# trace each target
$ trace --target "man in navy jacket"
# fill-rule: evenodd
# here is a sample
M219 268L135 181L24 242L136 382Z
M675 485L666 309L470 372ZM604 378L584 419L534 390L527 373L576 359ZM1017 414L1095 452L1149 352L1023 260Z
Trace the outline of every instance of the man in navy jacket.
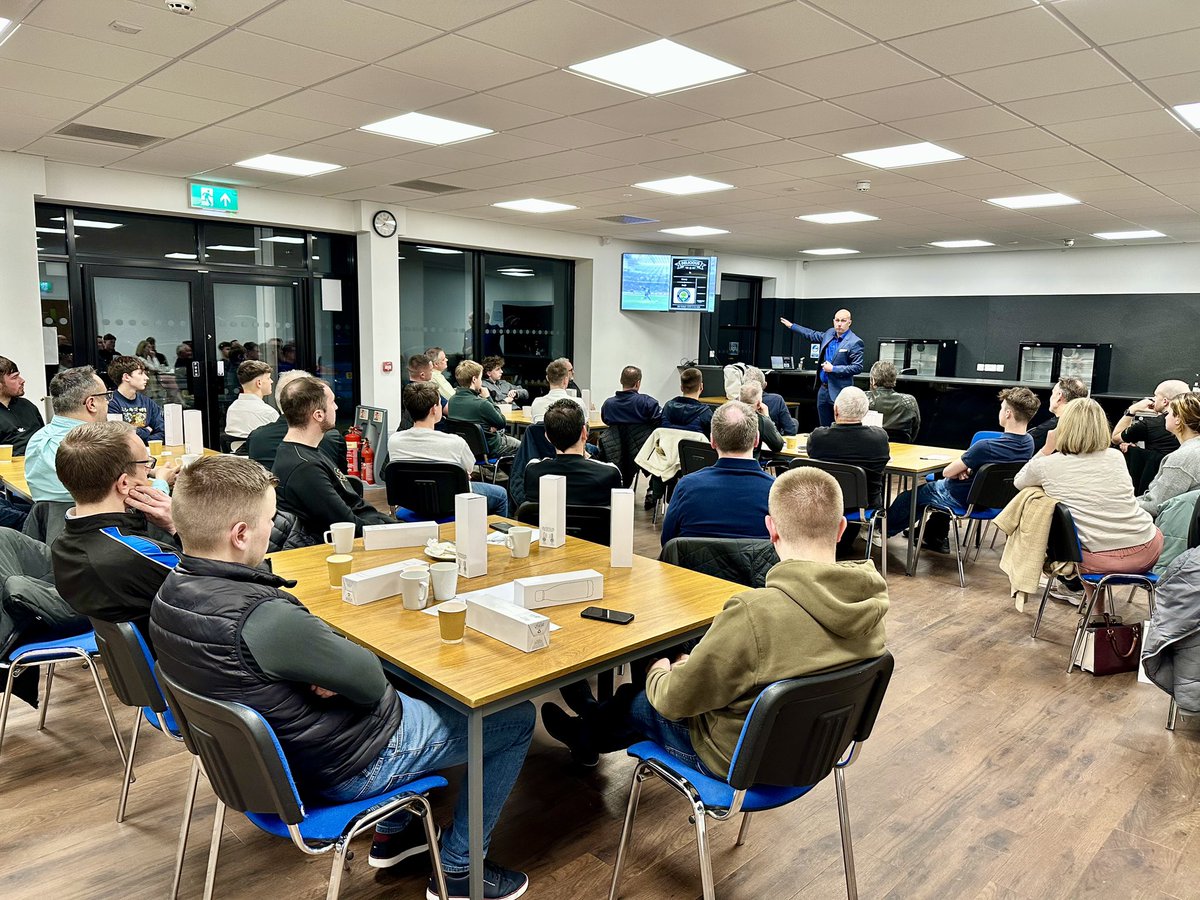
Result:
M842 388L852 385L854 375L863 372L863 341L849 329L852 321L850 310L840 309L835 313L833 327L822 333L791 322L785 318L780 319L781 324L815 344L819 343L818 400L818 416L822 428L831 425L834 420L834 402Z

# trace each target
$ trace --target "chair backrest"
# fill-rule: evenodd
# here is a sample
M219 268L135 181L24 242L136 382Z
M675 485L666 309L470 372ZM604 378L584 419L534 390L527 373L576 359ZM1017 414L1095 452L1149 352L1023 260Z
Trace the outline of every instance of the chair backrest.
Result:
M617 466L621 472L624 487L631 487L638 470L635 458L645 442L658 426L658 423L624 423L611 426L597 433L596 440L605 460Z
M719 458L717 450L709 444L696 441L681 441L678 446L680 466L684 476L715 464Z
M91 618L98 649L114 691L123 704L133 707L148 707L156 713L165 713L167 706L153 670L154 662L143 635L131 622L112 622Z
M296 515L283 509L277 509L273 519L268 548L269 553L315 545L320 542L318 537L307 532Z
M566 531L569 536L605 546L610 546L611 508L567 504L566 509ZM539 523L539 514L540 504L536 502L526 501L517 510L517 521L536 528Z
M457 463L437 461L392 459L384 469L383 476L386 487L387 502L393 507L402 506L419 515L437 519L453 516L455 509L455 494L470 492L470 484L466 473Z
M999 438L1003 435L1003 432L997 431L979 431L973 435L970 442L970 447L981 441Z
M489 457L485 433L482 426L477 423L457 420L444 416L442 420L448 432L461 436L466 442L471 452L478 462L485 462Z
M303 807L286 759L272 728L258 712L242 704L204 697L185 688L167 674L159 664L156 670L164 694L189 750L198 757L214 792L225 805L237 811L276 815L287 824L299 824L304 818Z
M1057 503L1053 511L1047 543L1047 558L1055 562L1070 562L1078 564L1082 562L1082 553L1076 525L1069 509L1065 504Z
M976 510L1003 508L1019 493L1013 482L1017 474L1023 467L1024 463L1013 463L991 463L983 465L974 476L968 498L968 506L973 506Z
M829 672L775 682L762 691L751 708L733 755L728 781L736 790L747 789L755 785L798 786L814 785L828 775L852 742L865 741L870 735L895 665L892 655L885 651L882 656Z
M1200 546L1200 497L1198 497L1194 508L1186 546L1190 549Z
M516 509L525 499L524 473L528 463L534 460L555 456L556 452L554 447L545 436L545 427L542 422L526 426L520 445L515 453L508 481L508 490L510 497L510 508Z
M795 458L788 468L812 467L826 472L836 479L843 494L844 511L854 511L871 508L867 478L865 471L862 467L841 463L803 458Z
M767 573L780 560L770 540L735 538L688 537L670 539L660 551L659 561L754 588L764 588Z

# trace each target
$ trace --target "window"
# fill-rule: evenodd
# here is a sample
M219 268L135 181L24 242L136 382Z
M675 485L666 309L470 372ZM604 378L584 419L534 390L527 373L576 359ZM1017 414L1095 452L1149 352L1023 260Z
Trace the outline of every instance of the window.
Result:
M196 224L189 220L147 216L120 212L89 210L73 210L75 252L79 254L146 259L196 261ZM59 224L58 219L52 217L51 221Z
M449 359L447 377L453 384L453 367L472 351L471 331L473 322L472 254L459 250L421 245L400 244L401 343L404 359L434 346L441 347Z
M301 269L305 267L306 249L306 239L303 232L257 226L209 223L204 226L205 258L207 262L248 266L265 266Z

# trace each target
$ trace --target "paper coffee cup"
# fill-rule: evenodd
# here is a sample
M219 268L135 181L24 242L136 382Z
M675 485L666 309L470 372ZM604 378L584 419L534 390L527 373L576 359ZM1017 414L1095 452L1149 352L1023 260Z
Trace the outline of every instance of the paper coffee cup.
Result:
M438 617L441 640L445 643L455 644L463 641L466 624L466 602L459 600L450 600L438 606Z
M438 562L429 567L434 598L438 602L450 600L456 597L458 573L458 562Z
M14 448L12 444L0 444L0 461L5 462L11 461L13 458L13 452Z
M149 452L151 456L156 457L163 453L164 447L163 440L151 439L148 443Z
M338 589L342 588L342 578L346 575L351 574L353 561L353 556L342 554L334 554L326 558L329 582L331 588Z

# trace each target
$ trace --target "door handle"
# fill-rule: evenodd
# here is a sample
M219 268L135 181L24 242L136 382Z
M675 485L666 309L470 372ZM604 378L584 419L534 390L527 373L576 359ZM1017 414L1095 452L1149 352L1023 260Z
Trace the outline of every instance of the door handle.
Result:
M191 364L192 373L192 377L199 378L201 374L201 364L194 360Z

